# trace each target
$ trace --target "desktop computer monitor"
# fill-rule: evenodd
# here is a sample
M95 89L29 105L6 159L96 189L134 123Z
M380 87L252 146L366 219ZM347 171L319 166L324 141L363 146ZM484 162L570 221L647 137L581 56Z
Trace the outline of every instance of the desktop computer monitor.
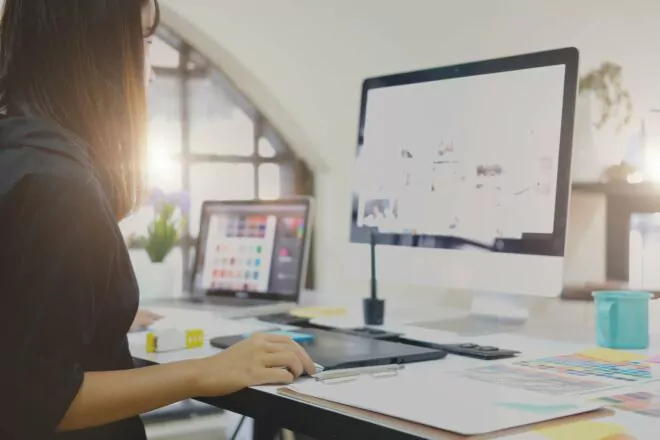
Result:
M572 47L555 50L366 79L363 85L351 223L349 265L358 274L369 274L368 244L372 231L376 233L379 281L436 286L446 289L470 291L475 293L556 296L561 293L570 186L570 170L578 69L578 51Z

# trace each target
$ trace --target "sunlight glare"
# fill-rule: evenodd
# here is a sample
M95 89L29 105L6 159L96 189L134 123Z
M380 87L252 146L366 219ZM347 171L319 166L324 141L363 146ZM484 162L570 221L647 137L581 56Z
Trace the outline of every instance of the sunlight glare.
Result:
M150 145L148 156L148 171L150 186L159 188L164 191L171 190L179 186L177 169L178 165L176 161L168 154L163 142L155 142Z

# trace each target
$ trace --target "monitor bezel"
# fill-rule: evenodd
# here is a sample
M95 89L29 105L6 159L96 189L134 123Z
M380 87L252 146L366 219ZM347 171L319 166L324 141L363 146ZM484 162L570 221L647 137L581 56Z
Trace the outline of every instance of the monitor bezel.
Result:
M202 213L196 243L196 250L193 269L189 280L191 295L196 296L223 297L227 298L250 299L267 300L289 302L298 302L301 292L304 288L306 281L312 231L313 227L313 218L314 198L301 196L299 197L274 200L243 200L221 201L205 201L202 205ZM195 285L195 279L200 269L199 265L200 251L205 244L201 242L204 226L209 223L211 210L217 206L224 207L257 206L266 208L277 206L293 206L305 208L305 227L303 239L303 256L298 266L298 284L294 293L259 292L239 291L231 289L198 289Z
M579 51L573 47L562 48L471 62L373 77L365 79L362 86L356 156L358 156L363 145L369 92L374 89L415 84L452 79L561 65L565 66L558 164L557 189L555 204L555 229L553 233L553 253L546 256L565 256L569 209L574 123L578 81ZM352 193L350 221L350 242L357 244L368 243L363 232L372 229L368 226L358 227L357 217L358 213L358 195L353 188ZM382 244L401 243L404 238L419 238L424 236L414 234L384 233L379 232L376 236L377 243ZM547 254L533 254L542 256Z

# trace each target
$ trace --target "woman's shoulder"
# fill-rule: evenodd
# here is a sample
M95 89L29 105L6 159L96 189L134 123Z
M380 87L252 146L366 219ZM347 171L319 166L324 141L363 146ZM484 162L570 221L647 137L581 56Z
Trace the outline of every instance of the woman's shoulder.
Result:
M83 192L92 191L95 195L100 188L94 169L83 145L75 136L47 120L31 117L0 118L0 197L9 193L18 186L42 186L45 191L63 186L73 187Z

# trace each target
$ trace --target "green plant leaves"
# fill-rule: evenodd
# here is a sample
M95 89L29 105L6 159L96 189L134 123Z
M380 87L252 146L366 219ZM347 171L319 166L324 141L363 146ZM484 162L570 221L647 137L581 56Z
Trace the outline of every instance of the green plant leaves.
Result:
M580 78L579 83L579 89L580 93L592 93L600 103L601 113L599 118L595 125L600 129L612 119L618 118L617 133L631 121L633 110L632 100L630 93L622 87L622 67L612 62L606 61L601 64L598 68L591 71Z
M179 236L180 225L182 222L175 219L174 216L176 209L176 205L165 201L161 201L156 208L156 214L154 219L149 226L147 236L145 240L145 248L152 262L163 262L175 244Z

